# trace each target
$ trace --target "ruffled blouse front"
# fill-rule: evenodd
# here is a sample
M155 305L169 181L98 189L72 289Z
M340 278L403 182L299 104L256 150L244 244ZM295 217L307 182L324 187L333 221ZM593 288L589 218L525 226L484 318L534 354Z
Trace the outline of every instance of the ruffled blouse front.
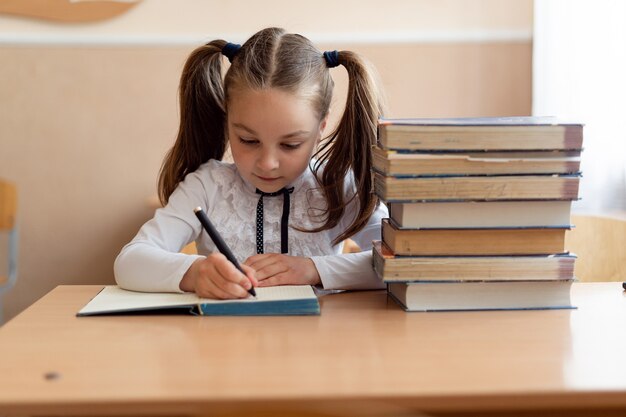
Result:
M122 249L115 262L115 275L119 286L140 291L180 291L179 284L185 272L195 260L216 251L216 247L196 219L193 209L199 206L203 208L238 260L242 262L256 253L256 210L259 197L253 185L242 179L234 164L210 160L185 178L170 197L167 206L157 210L154 217L142 226L135 238ZM385 206L380 205L365 228L352 238L365 252L354 254L342 254L343 244L332 245L332 241L347 228L356 215L356 204L349 204L339 224L332 229L314 233L304 232L296 229L310 229L320 226L324 220L322 216L326 203L312 171L308 169L290 185L294 189L290 199L288 242L289 255L310 257L317 267L324 289L382 288L382 284L371 268L371 240L380 239L380 220L388 214ZM264 197L264 215L263 228L265 253L281 253L281 219L283 208L283 195ZM198 255L186 255L178 252L191 241L196 241ZM353 181L349 177L345 185L345 195L350 196L354 193Z

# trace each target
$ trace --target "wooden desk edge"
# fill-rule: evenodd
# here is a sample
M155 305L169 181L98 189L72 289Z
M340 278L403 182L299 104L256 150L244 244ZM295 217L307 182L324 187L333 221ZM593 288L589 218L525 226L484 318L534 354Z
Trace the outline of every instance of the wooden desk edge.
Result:
M18 415L66 415L70 416L95 415L175 415L232 416L257 414L268 415L338 416L403 415L407 413L425 413L429 415L446 415L450 416L484 412L503 416L530 413L534 416L553 415L557 411L562 412L567 411L571 415L613 415L612 411L626 415L626 397L622 392L603 392L582 393L574 397L557 393L513 393L505 395L476 395L399 397L362 398L358 397L334 398L312 398L304 400L297 398L250 400L180 401L153 401L147 402L115 401L79 403L70 405L56 402L44 402L36 404L0 403L0 412L3 416ZM458 402L464 403L463 411L459 411Z

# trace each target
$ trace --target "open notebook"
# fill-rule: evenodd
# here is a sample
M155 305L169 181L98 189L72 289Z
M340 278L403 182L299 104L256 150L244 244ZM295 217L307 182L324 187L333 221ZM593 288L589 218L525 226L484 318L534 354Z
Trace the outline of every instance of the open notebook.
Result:
M217 300L200 298L192 293L147 293L124 290L116 286L107 286L76 314L82 316L155 312L167 313L169 311L184 310L190 314L207 315L320 315L320 307L316 296L311 286L284 286L255 288L257 296L244 299L230 300Z

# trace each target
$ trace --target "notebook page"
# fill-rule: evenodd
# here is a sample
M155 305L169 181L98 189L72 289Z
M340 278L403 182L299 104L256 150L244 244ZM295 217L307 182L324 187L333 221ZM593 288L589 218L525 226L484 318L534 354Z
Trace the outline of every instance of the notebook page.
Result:
M79 314L86 314L98 312L112 311L122 311L140 309L146 309L156 307L163 307L183 305L193 305L198 303L198 297L192 293L185 293L181 294L173 293L147 293L124 290L116 286L107 286L84 307L79 312Z
M286 286L265 287L255 288L257 296L255 298L251 296L245 299L230 300L198 299L197 303L203 303L212 304L230 302L262 302L273 301L290 300L316 298L315 294L311 286L306 285L294 286Z

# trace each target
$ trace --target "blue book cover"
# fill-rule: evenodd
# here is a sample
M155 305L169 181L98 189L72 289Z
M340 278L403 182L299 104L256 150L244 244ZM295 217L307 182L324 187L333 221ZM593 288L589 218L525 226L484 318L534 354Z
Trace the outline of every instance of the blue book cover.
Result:
M146 314L155 313L160 314L183 313L199 315L217 315L240 316L265 315L320 315L320 308L318 300L311 286L284 286L256 288L257 296L243 299L217 300L200 298L192 293L147 293L124 290L116 286L106 286L86 305L78 312L77 316L136 314L141 313Z

